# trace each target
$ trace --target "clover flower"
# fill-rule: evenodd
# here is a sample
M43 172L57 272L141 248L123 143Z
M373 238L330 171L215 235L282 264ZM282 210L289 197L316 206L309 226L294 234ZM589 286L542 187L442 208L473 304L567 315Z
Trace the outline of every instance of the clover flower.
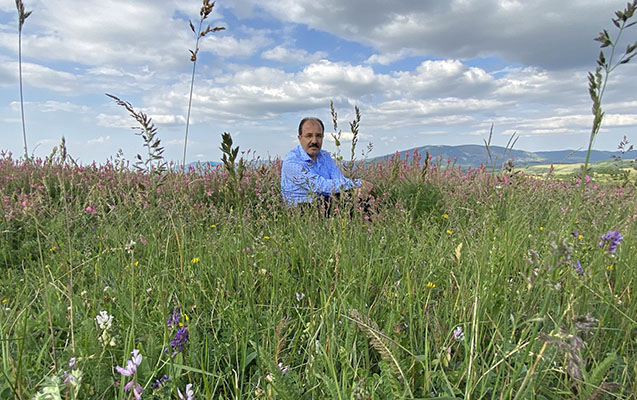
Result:
M184 400L193 400L194 398L194 393L192 389L192 384L187 384L185 390L184 394L182 394L178 387L177 390L179 398L179 399Z
M600 237L600 242L598 243L598 247L604 247L608 242L608 253L612 254L616 253L617 247L623 239L623 237L620 232L616 231L610 231Z

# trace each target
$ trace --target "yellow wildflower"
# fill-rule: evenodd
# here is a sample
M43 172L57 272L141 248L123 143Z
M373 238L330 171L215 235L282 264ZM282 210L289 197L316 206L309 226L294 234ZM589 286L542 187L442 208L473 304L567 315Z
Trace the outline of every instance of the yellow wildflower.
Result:
M191 259L191 263L194 264L198 263L200 262L200 258L199 257L195 257Z
M271 237L266 235L265 237L264 235L264 239L267 240L271 239Z
M216 224L212 224L211 223L210 228L216 228Z
M427 287L430 288L434 288L436 287L435 283L434 283L430 281L427 283Z
M449 229L447 229L446 232L446 234L451 235L452 235L453 231Z
M449 217L450 216L446 213L445 213L442 215L443 219L448 219Z
M605 268L610 271L613 270L613 265L611 264L612 265L609 265Z
M3 298L2 300L2 304L6 304L8 301L8 299L7 298Z
M57 250L57 246L53 246L48 250L51 252L55 252Z
M543 231L544 229L543 225L542 227L541 225L539 228L540 231Z

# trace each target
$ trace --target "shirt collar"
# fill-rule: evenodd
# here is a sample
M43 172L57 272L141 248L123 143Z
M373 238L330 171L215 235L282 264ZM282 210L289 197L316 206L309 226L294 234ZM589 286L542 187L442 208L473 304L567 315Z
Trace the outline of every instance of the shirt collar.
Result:
M312 160L312 159L305 151L300 144L297 146L297 150L302 160L311 165L312 164L318 164L321 157L324 151L325 150L319 150L321 151L317 154L317 158L316 161Z

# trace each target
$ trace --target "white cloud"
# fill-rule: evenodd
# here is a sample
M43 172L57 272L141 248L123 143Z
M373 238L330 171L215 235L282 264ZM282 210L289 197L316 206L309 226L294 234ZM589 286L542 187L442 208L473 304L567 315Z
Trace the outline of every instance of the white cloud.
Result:
M613 9L623 5L612 0L555 2L551 0L540 0L524 3L524 9L520 8L520 2L511 0L484 0L480 1L448 0L415 1L411 0L397 0L389 4L380 0L326 0L319 2L312 0L284 0L268 2L253 0L237 0L235 7L264 9L275 17L287 22L307 24L311 28L321 30L354 41L369 45L385 54L394 54L407 49L418 55L468 59L493 53L502 56L509 61L544 67L561 67L589 65L597 46L592 40L603 27L609 27Z
M334 99L342 129L353 119L353 105L362 107L361 140L386 144L375 149L376 154L392 151L391 143L422 145L423 141L461 143L487 133L492 122L496 132L518 132L539 147L571 146L575 134L585 138L592 122L585 68L593 68L599 45L591 40L601 28L608 27L615 4L609 0L572 0L557 3L546 0L524 3L518 0L435 0L427 1L397 0L389 6L379 0L322 1L298 0L261 1L239 0L218 5L209 24L229 27L202 40L193 96L191 123L192 141L200 144L191 153L217 155L220 131L231 131L238 144L254 146L266 153L281 154L294 142L297 121L305 115L318 115L329 125L329 102ZM192 67L187 50L195 45L187 20L197 21L200 4L173 0L149 2L110 0L104 2L65 0L32 0L27 6L35 11L25 25L23 70L29 126L46 126L79 115L62 128L81 131L74 140L79 149L88 142L83 132L92 131L92 141L103 139L104 147L115 146L106 137L140 143L128 130L137 123L125 111L103 95L111 92L148 114L159 128L167 156L180 159ZM0 118L17 131L19 125L17 43L14 1L0 0L0 37L0 97L6 100ZM604 96L606 116L602 129L615 135L629 134L636 120L637 66L629 63L613 72ZM93 146L87 154L97 154L101 146ZM109 128L127 131L118 137Z
M315 52L310 54L306 50L302 49L289 48L280 45L262 52L261 57L267 60L276 61L283 63L309 64L318 61L327 57L327 53L322 51Z
M47 113L52 113L61 111L71 113L86 113L90 111L90 107L74 104L70 102L61 102L49 100L44 102L35 102L25 101L24 103L25 107L29 107L40 112ZM16 101L10 103L12 109L16 110L20 110L20 103Z
M93 139L88 140L87 143L89 145L94 145L99 144L97 145L103 144L107 142L110 142L111 137L109 136L105 136L107 137L100 136L100 137Z

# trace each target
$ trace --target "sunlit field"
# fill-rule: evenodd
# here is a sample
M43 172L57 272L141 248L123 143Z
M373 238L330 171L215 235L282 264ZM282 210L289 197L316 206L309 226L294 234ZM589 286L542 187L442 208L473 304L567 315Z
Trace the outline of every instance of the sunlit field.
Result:
M610 392L613 398L634 398L637 391L635 272L635 185L623 187L586 180L580 205L573 209L580 187L577 180L547 180L516 173L453 169L411 158L366 167L354 172L378 185L370 216L343 205L327 218L318 210L303 214L282 204L278 187L280 164L247 168L241 180L229 178L226 168L166 173L163 179L114 162L101 166L78 167L56 155L48 160L23 162L5 155L0 162L2 236L0 261L5 272L0 284L2 369L0 398L28 398L51 391L65 398L176 398L188 388L200 398L376 398L594 398Z
M487 160L481 168L460 168L451 160L409 153L381 162L354 162L360 110L351 124L351 163L335 157L345 174L374 183L375 191L366 203L335 200L331 210L316 207L292 208L283 202L280 189L281 159L261 160L250 151L240 153L227 132L222 135L222 163L217 167L187 168L186 153L199 39L225 28L203 26L215 3L204 0L197 29L189 22L196 41L189 59L193 63L182 163L168 163L152 119L124 100L109 94L140 125L135 129L147 153L130 162L119 155L102 164L78 165L62 141L45 159L29 156L24 115L22 111L23 158L0 150L0 268L0 399L286 399L637 399L637 180L630 159L590 166L588 158L603 121L602 99L611 71L637 54L637 43L615 52L620 33L631 26L637 0L615 13L616 42L605 29L596 39L603 49L588 80L593 116L586 163L575 167L543 166L517 170L512 162ZM18 0L20 104L23 108L21 30L31 12ZM340 154L340 130L333 139ZM620 150L630 145L624 136Z

